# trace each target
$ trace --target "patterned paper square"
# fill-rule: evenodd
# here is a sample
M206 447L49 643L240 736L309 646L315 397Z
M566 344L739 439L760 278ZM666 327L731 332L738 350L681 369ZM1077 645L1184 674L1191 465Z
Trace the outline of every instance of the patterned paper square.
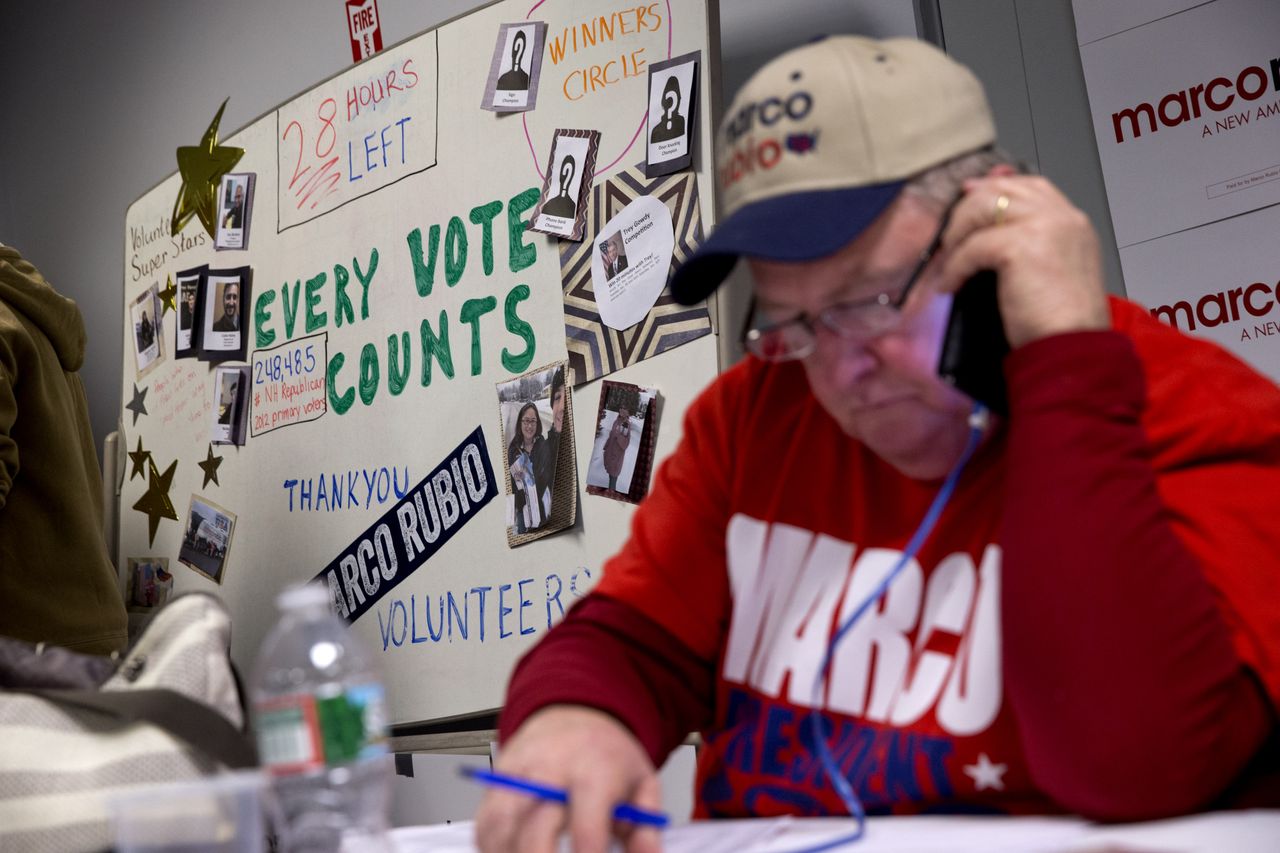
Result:
M594 186L587 214L587 237L581 242L560 241L560 256L567 348L575 387L706 335L713 331L705 302L691 307L678 304L665 289L645 319L623 332L607 327L601 320L592 285L591 264L597 236L606 223L637 197L651 195L663 202L672 214L676 239L671 270L690 256L703 238L696 175L687 172L650 179L645 177L643 164L637 164Z

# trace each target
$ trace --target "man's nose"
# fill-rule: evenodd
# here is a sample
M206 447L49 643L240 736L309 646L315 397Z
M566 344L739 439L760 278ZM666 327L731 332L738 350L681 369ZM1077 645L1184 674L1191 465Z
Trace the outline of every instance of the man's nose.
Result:
M880 363L880 358L875 349L875 341L843 337L819 323L815 331L815 350L809 359L816 359L818 365L838 387L850 388L855 386L876 370Z

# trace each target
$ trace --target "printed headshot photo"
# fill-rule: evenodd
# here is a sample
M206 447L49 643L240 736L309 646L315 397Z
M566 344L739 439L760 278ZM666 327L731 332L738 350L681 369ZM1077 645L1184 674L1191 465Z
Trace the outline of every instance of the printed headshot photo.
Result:
M245 433L244 427L247 419L248 380L251 369L247 366L220 366L215 370L214 377L215 394L214 407L214 421L211 434L211 442L215 444L225 444L244 445Z
M216 583L222 582L236 520L236 516L204 498L192 494L179 554L179 561Z
M512 533L523 534L542 528L551 518L554 505L554 490L562 436L565 431L566 369L562 363L497 385L509 481L508 523Z
M611 497L626 497L632 492L634 475L640 458L647 417L654 394L652 390L606 380L602 390L602 403L596 426L596 438L586 480L589 492L596 494L606 493Z
M208 266L204 266L176 273L178 312L178 321L176 334L175 357L194 357L196 350L196 345L199 333L198 324L198 306L201 289Z
M158 293L158 286L153 284L136 299L130 308L137 378L141 378L159 363L163 356L161 318L161 304Z
M482 104L483 109L499 112L531 111L535 106L543 49L547 27L546 22L523 22L518 24L509 23L500 25Z
M130 610L141 611L149 610L161 606L167 602L173 590L173 577L168 568L169 558L152 557L140 558L132 558L127 559L126 596L126 604Z
M600 253L606 282L612 279L619 273L627 269L628 263L621 231L619 230L598 241L598 249Z
M671 173L690 167L692 163L692 142L695 119L694 110L697 92L697 67L700 54L695 52L651 65L649 71L648 134L646 177L653 177Z
M580 241L585 225L585 216L580 223L578 215L585 191L591 184L591 175L600 135L597 131L556 131L543 185L542 198L528 229Z
M205 360L216 361L236 358L243 359L248 337L242 333L249 297L249 267L227 270L209 270L206 277L203 303L199 306L202 327L200 331L200 357Z
M215 249L242 249L247 247L248 225L252 202L253 175L249 173L231 173L223 177L219 192L218 226L215 237Z

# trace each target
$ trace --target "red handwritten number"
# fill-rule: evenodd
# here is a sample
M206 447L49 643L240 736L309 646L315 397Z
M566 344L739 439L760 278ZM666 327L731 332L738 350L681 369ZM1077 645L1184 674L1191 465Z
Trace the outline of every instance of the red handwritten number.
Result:
M335 121L337 114L337 105L334 98L326 98L317 108L316 115L321 124L314 146L315 153L318 160L328 157L325 161L303 166L303 157L305 150L305 130L298 120L291 121L286 127L281 139L287 141L291 131L296 129L298 138L298 155L288 188L294 191L297 209L301 209L310 202L310 209L315 209L323 198L335 192L341 178L341 172L337 168L339 160L337 156L329 156L334 150L337 140Z
M302 168L303 146L303 140L304 132L299 122L296 120L287 125L281 140L287 141L290 131L296 127L298 132L298 154L292 176L288 186L292 188L297 181L306 174L310 167Z
M333 124L337 111L336 101L332 98L326 98L317 109L317 116L323 124L317 137L315 149L317 157L324 158L331 153L336 143L336 131ZM328 144L322 148L322 143L325 138L328 133ZM326 106L328 114L326 115Z

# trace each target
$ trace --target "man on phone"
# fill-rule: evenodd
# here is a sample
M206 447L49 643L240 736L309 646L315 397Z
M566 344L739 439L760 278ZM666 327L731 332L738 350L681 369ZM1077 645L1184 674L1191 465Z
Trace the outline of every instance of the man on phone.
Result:
M744 256L755 284L746 360L721 375L688 410L682 437L599 584L516 668L502 717L499 770L569 789L569 808L490 792L476 820L483 850L541 845L566 826L577 849L596 850L617 830L631 851L657 849L655 832L610 824L613 804L661 805L654 768L691 730L700 731L696 817L845 814L853 805L827 775L842 775L867 811L1077 812L1098 819L1146 819L1203 809L1250 792L1276 805L1280 792L1266 787L1256 758L1273 729L1280 689L1279 523L1270 503L1280 486L1280 390L1215 345L1180 335L1134 304L1106 297L1093 226L1047 179L1020 174L996 148L990 109L974 76L924 42L834 37L791 51L763 67L742 89L723 121L716 154L725 216L670 284L680 302L704 299ZM1000 317L1012 351L1003 362L1010 414L994 418L935 372L953 294L981 269L995 272ZM923 521L943 501L931 534Z

